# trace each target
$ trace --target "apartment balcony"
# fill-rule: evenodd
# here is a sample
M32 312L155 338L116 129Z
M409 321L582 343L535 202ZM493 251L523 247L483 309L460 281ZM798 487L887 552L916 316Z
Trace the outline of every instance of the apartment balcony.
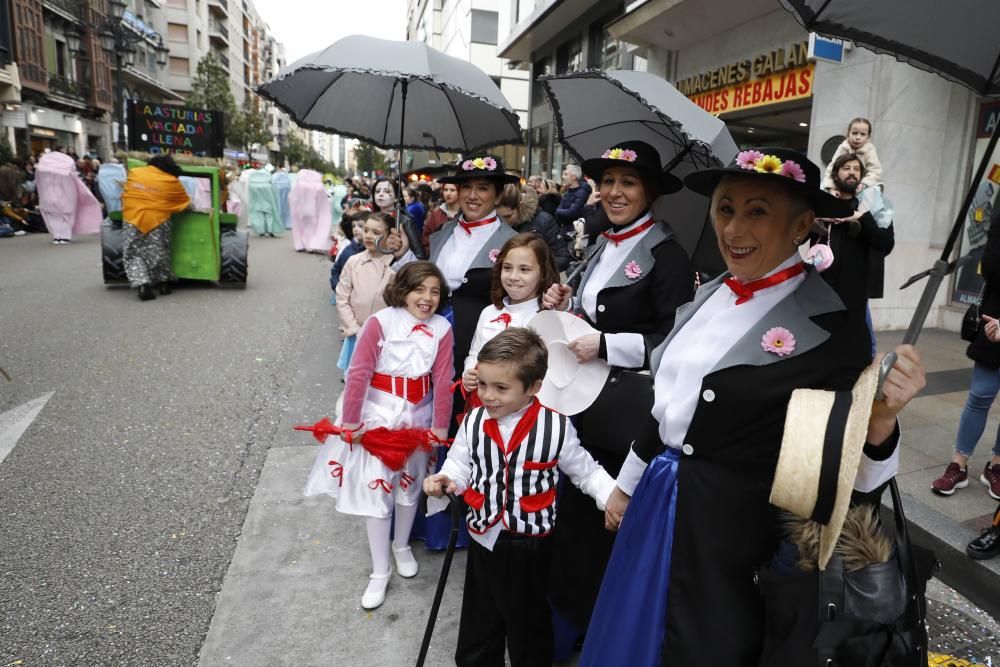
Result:
M60 16L67 20L75 23L81 21L80 8L80 4L78 0L43 0L42 3L43 8Z
M221 18L228 18L228 0L208 0L208 8L210 13Z
M217 51L213 51L215 58L221 63L224 68L228 71L230 66L230 61L228 56L225 52L216 50Z
M82 82L70 80L66 77L49 73L48 78L48 96L54 101L60 102L68 106L84 109L86 107L89 93L89 86Z
M215 43L228 48L229 42L229 31L225 24L221 21L214 19L209 22L209 39Z

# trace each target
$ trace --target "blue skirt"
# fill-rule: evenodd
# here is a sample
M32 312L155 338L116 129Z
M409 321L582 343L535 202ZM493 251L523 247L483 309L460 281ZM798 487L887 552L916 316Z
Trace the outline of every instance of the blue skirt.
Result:
M680 453L676 449L668 448L649 464L636 489L622 523L609 561L589 628L580 661L580 666L628 665L636 667L656 666L660 664L668 612L668 596L677 496L677 477Z

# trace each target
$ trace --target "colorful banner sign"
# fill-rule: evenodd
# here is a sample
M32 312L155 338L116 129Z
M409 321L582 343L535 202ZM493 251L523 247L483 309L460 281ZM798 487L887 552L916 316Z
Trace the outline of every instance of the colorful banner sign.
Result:
M702 93L689 96L691 100L710 113L719 114L748 109L778 103L807 98L812 95L814 76L814 64L810 63L803 66L774 73L764 77Z
M222 112L132 100L128 106L129 149L157 153L164 152L190 154L198 156L222 157L225 143L224 132L224 116Z

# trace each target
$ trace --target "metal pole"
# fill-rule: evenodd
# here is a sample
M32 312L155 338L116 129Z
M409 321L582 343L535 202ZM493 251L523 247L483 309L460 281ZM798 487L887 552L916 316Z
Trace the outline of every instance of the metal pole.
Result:
M400 132L398 163L398 168L397 175L399 195L397 201L396 229L400 229L402 218L404 189L403 177L404 151L404 135L407 93L408 87L408 80L403 79L401 86L401 109Z
M116 76L115 99L114 109L119 123L118 132L116 143L120 150L126 151L124 128L125 116L122 89L123 72L122 67L122 56L119 46L119 42L116 38L116 51L115 55L116 63Z

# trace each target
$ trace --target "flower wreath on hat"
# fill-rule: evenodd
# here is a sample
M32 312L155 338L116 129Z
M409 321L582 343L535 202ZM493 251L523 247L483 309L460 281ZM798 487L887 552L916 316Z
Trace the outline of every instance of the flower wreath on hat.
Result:
M612 148L605 151L601 156L602 159L607 159L622 160L628 162L634 162L638 159L638 155L634 150L618 148Z
M741 169L758 173L769 173L787 177L801 183L807 182L805 172L799 164L791 160L782 161L779 157L762 153L755 150L746 150L737 154L736 163Z
M482 170L489 171L493 171L498 167L496 160L488 156L465 160L460 167L465 171Z

